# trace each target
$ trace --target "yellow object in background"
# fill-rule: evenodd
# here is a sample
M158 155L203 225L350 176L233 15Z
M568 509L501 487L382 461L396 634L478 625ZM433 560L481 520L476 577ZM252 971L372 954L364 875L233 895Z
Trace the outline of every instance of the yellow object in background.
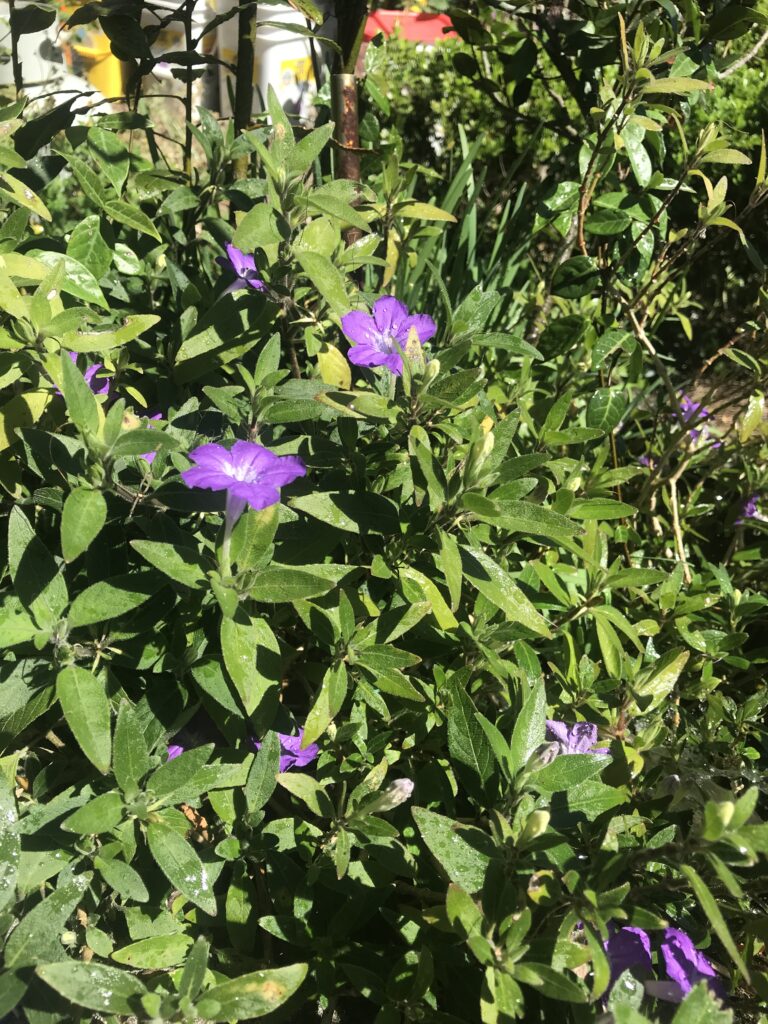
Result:
M86 42L72 42L71 46L77 55L82 66L82 70L90 84L106 98L120 97L123 93L123 77L122 62L112 53L108 37L103 32L91 32Z

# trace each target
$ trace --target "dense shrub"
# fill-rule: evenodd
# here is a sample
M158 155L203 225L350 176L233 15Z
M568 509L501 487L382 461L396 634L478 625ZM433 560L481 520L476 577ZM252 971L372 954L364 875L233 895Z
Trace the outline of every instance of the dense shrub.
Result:
M322 173L335 159L331 125L296 129L271 95L267 118L239 133L204 109L189 127L179 167L160 159L152 126L138 107L75 126L67 102L34 117L20 100L1 108L4 218L0 235L0 483L3 493L0 701L0 923L4 944L0 1014L33 1023L215 1020L495 1022L760 1022L768 997L765 957L765 529L767 501L763 271L766 149L740 150L717 123L691 127L722 46L764 19L747 5L573 2L556 9L482 2L453 16L465 43L458 65L515 131L490 141L466 128L448 183L435 182L403 125L364 156L362 186ZM696 295L697 274L725 238L747 253L738 323ZM136 11L94 8L126 58L145 60ZM538 97L554 89L556 127L526 135ZM750 182L739 208L730 206L727 171L737 166Z

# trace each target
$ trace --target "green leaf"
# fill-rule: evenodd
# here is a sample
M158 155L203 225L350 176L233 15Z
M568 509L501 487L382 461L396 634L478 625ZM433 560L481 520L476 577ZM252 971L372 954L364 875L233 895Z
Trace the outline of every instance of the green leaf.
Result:
M187 751L162 765L151 776L146 785L147 791L151 794L155 801L161 803L170 802L188 787L190 781L209 760L214 748L214 744L206 744Z
M364 216L351 205L338 197L326 194L310 192L307 198L307 204L311 210L317 211L328 216L339 223L339 227L353 226L364 232L369 232L369 225Z
M280 683L282 672L279 643L265 620L261 618L248 618L241 609L234 618L223 618L220 631L221 649L227 671L242 701L247 715L251 716L262 703L270 692L276 694Z
M606 520L630 517L636 513L636 509L632 506L614 499L602 498L575 500L568 510L570 516L576 519L585 520Z
M362 534L372 533L390 535L400 532L399 510L396 504L385 496L374 493L337 493L317 491L312 494L291 499L291 506L335 528L349 533Z
M111 250L100 233L100 218L97 214L93 214L80 221L73 229L67 244L67 255L75 259L89 270L97 281L106 273L109 268L112 258Z
M60 671L56 680L56 692L66 720L75 738L86 757L104 774L109 771L111 756L111 734L110 705L102 681L91 673L76 665L70 665Z
M119 706L113 742L113 771L118 784L129 800L137 793L141 781L150 769L149 753L144 733L135 708L125 699Z
M171 884L192 902L210 916L216 916L216 899L212 889L212 883L208 868L202 863L194 850L187 840L171 827L161 822L151 822L147 828L147 839L150 851L156 862Z
M334 127L333 121L312 130L295 145L287 161L287 169L289 173L304 176L311 168L314 162L331 139Z
M666 77L668 78L655 79L642 85L642 93L647 94L669 94L684 95L698 91L711 91L714 87L713 83L684 77Z
M547 621L536 609L532 603L523 593L508 573L503 570L488 556L478 549L466 547L461 551L465 577L493 604L504 612L511 621L519 622L527 628L541 636L550 637L551 633Z
M724 148L709 152L700 158L700 163L726 164L731 165L751 165L752 161L750 157L736 150L728 148Z
M122 325L115 329L104 330L90 333L79 333L68 334L65 339L67 348L77 353L105 352L134 340L149 330L160 321L160 317L153 314L125 315Z
M341 317L350 311L352 304L348 296L345 278L328 258L320 254L299 249L294 253L302 269L313 285L322 299L337 317Z
M746 982L750 984L750 973L731 935L730 931L717 902L704 881L692 866L682 865L680 870L688 880L701 907L720 941L730 955Z
M622 128L621 139L624 143L631 167L638 185L642 188L646 188L650 182L653 172L652 162L647 150L643 144L645 136L645 129L635 121L631 121Z
M619 424L626 410L626 400L619 390L615 388L598 388L591 397L587 407L586 420L587 426L600 429L607 433L612 432Z
M95 835L110 831L122 820L124 811L123 802L119 794L114 792L109 792L96 797L64 819L61 826L64 830L82 835Z
M98 405L95 397L85 380L83 375L66 353L62 351L61 356L62 378L62 392L66 403L68 415L73 424L85 435L96 435L99 428L99 414Z
M131 545L145 561L173 580L189 587L199 587L207 578L204 566L200 557L194 548L169 543L141 540L133 540Z
M419 202L410 200L402 204L398 204L394 210L395 216L410 219L456 223L456 218L453 214L430 203Z
M329 668L325 674L320 690L306 718L304 725L304 737L302 745L305 748L326 732L331 722L340 711L347 693L348 682L346 666L343 662Z
M520 713L516 718L510 746L510 767L513 774L523 768L535 750L544 743L546 734L546 696L543 683L537 680L529 690Z
M580 298L591 293L599 284L600 279L599 271L591 258L584 256L577 256L567 260L559 266L555 273L552 285L552 294L571 299Z
M246 213L239 224L233 236L233 243L244 252L251 252L259 248L264 249L277 245L283 241L286 231L274 208L265 203L259 203Z
M261 741L261 746L250 768L244 792L247 807L250 813L255 813L265 806L272 795L277 785L277 778L281 749L279 738L276 732L270 730Z
M590 234L600 236L609 236L621 234L628 228L631 222L629 215L620 209L604 208L597 208L585 219L585 231Z
M9 970L65 959L66 954L61 944L60 935L67 921L77 905L83 900L91 875L81 875L63 885L27 912L8 938L4 951L4 967Z
M194 999L198 994L204 983L206 973L210 947L204 936L200 935L196 940L186 961L178 986L179 997Z
M619 348L624 347L629 343L633 343L633 337L630 332L613 328L606 331L595 340L592 350L591 363L592 369L598 369L610 355Z
M252 587L252 597L257 601L269 603L288 602L322 596L331 590L347 575L355 569L351 566L317 565L305 565L299 568L274 564L257 574Z
M141 1012L140 997L148 991L143 983L134 975L109 966L96 963L85 964L70 960L66 963L45 964L37 968L37 974L52 988L70 1002L94 1011L133 1015L137 1010Z
M8 565L18 598L23 606L29 611L41 629L52 631L69 602L65 580L52 556L41 540L37 537L31 524L19 506L15 505L11 510L8 519L8 536L7 541Z
M570 1003L586 1003L588 999L586 992L576 981L549 966L528 961L514 965L513 972L518 981L536 988L549 998Z
M689 652L678 648L665 654L655 662L651 669L632 685L632 692L639 705L642 714L647 714L659 707L673 690L681 673L689 659Z
M266 1016L284 1003L297 992L306 977L308 964L298 963L289 966L246 974L206 990L197 1007L199 1014L209 1020L216 1022L238 1021Z
M448 699L446 710L448 741L448 747L452 758L471 769L479 781L481 788L493 774L495 763L494 754L488 739L477 721L475 706L455 675L447 680L445 689ZM482 788L477 793L481 794Z
M277 773L277 781L282 787L302 801L312 812L320 817L334 817L333 807L323 787L311 776L301 771Z
M611 761L609 756L593 754L560 754L549 764L531 774L529 783L541 791L553 793L567 791L600 773Z
M479 891L484 884L485 874L493 853L493 845L489 837L479 829L461 825L444 816L420 807L413 807L412 813L426 846L450 879L470 894Z
M111 200L104 203L104 211L110 218L131 228L141 233L146 234L161 242L161 236L147 215L137 207L122 200Z
M732 1010L723 1008L721 1003L715 999L707 983L702 981L693 987L677 1010L672 1020L672 1024L732 1024L733 1018Z
M547 537L554 540L561 541L583 532L581 527L565 516L551 509L526 501L496 499L492 497L499 514L493 518L483 515L479 516L505 532L514 532Z
M139 571L94 583L75 598L70 608L68 618L71 627L83 626L118 618L131 612L145 602L164 585L164 580L155 571Z
M93 158L119 194L122 189L129 172L131 159L129 151L116 134L103 128L96 126L89 128L86 140L87 146Z
M8 904L15 900L19 865L21 850L17 824L18 819L15 799L9 786L5 786L5 780L0 779L0 820L4 823L0 833L0 912L4 910Z
M53 270L63 263L64 269L64 275L61 286L63 291L83 301L108 309L108 304L96 279L88 268L69 255L47 250L31 250L27 255L32 256L45 266Z
M111 959L126 966L150 970L159 970L175 966L183 962L188 949L192 944L192 938L183 934L171 934L173 935L152 936L123 947L112 952Z
M616 679L621 678L624 661L624 654L623 647L617 633L609 619L602 615L600 609L594 609L592 613L594 618L598 640L606 670L611 677Z
M85 487L77 487L68 495L63 508L61 523L61 537L62 553L67 562L71 562L88 549L91 543L100 532L106 522L107 510L106 502L101 492Z
M141 876L131 865L117 859L104 859L98 856L94 860L94 866L99 872L106 883L123 898L139 902L146 902L149 898L149 893Z

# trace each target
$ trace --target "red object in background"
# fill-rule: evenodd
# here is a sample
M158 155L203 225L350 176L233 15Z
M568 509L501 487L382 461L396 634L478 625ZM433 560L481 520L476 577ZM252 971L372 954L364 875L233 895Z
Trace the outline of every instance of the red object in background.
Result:
M390 10L379 10L368 17L364 31L364 42L369 42L379 33L389 36L398 30L401 37L413 42L430 45L445 38L456 37L456 33L452 29L452 24L449 16L416 12L409 12Z

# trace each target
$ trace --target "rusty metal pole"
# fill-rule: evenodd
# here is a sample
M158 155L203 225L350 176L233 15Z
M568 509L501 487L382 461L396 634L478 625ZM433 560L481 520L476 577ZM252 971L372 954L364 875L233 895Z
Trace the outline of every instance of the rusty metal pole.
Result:
M337 0L337 15L339 19L339 29L338 40L340 49L331 83L332 115L335 123L334 138L338 145L337 177L360 182L359 123L357 86L355 71L368 12L368 0ZM352 244L362 236L357 228L350 228L343 233L347 244Z

